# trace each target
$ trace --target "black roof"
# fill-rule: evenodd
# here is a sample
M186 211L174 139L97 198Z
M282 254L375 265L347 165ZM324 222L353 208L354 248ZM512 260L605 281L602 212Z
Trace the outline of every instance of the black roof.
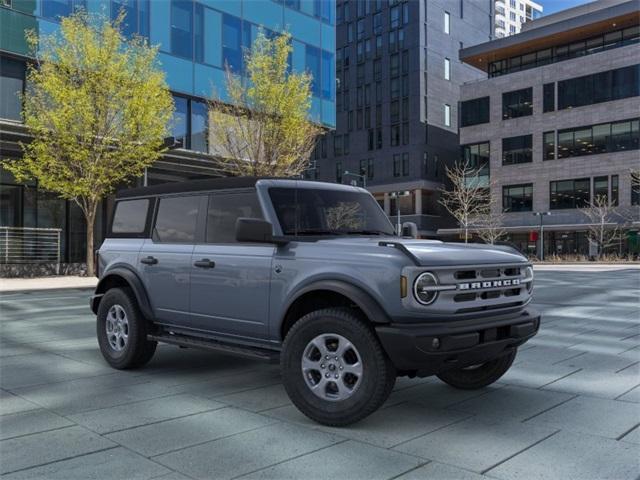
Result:
M150 196L166 194L216 190L250 188L255 186L257 181L263 178L274 178L272 177L224 177L217 178L168 183L144 187L133 188L120 190L116 193L116 198L127 198L145 196Z

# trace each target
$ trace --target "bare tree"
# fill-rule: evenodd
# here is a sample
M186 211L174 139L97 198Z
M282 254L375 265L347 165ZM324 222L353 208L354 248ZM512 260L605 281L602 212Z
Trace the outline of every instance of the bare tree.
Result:
M468 243L469 231L480 218L490 214L491 200L490 185L481 177L482 167L475 167L468 161L459 162L450 167L446 167L446 174L450 184L450 189L441 189L439 202L455 219L464 233L464 241Z
M623 234L622 225L625 218L623 213L611 203L606 195L596 195L592 202L580 210L588 218L588 237L590 241L596 245L598 250L597 257L599 258L606 248L619 244L623 238Z
M478 236L486 243L493 245L506 236L507 232L504 226L504 215L499 211L495 201L492 196L489 206L486 211L477 216L474 222Z

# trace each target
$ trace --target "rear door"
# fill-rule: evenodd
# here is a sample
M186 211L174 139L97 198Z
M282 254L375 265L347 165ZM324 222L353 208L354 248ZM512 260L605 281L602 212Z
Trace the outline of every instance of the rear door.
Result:
M206 205L206 196L200 195L162 196L157 203L155 219L152 231L151 239L147 239L142 247L138 260L155 318L159 323L181 326L190 326L189 301L191 258L197 237L196 226L201 205Z
M235 239L235 224L238 217L263 218L256 192L253 190L215 193L209 196L207 210L205 243L196 245L192 254L191 281L191 313L193 324L201 329L218 334L255 339L267 339L267 334L271 267L275 246L271 244L237 243Z

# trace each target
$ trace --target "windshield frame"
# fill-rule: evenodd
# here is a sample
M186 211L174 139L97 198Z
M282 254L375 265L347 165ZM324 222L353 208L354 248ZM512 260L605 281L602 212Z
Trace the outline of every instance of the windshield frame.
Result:
M306 185L302 181L300 186L271 184L264 191L270 203L275 225L283 237L303 241L311 241L321 238L368 237L386 237L395 235L395 230L391 222L380 205L368 191L360 188L341 186L333 189L331 184L320 187L316 184L312 185ZM328 193L340 196L353 196L353 201L365 206L363 210L368 214L373 214L377 216L372 218L372 222L367 221L362 229L335 229L326 228L326 223L314 225L310 228L299 227L299 230L293 231L284 223L281 217L282 213L278 204L279 200L272 195L278 191L289 191L289 190L311 195L315 193L319 195ZM302 212L297 214L305 216Z

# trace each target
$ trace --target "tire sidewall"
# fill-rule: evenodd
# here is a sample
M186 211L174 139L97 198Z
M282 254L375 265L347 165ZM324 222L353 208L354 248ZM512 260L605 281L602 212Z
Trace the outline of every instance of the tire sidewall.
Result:
M100 302L97 317L97 336L100 349L106 361L112 366L119 368L124 368L131 363L136 353L136 346L139 342L139 337L141 333L140 323L142 319L135 302L125 290L118 288L114 288L107 291ZM126 312L128 324L128 337L126 347L121 351L117 351L112 348L108 340L106 332L106 321L107 315L111 307L116 304L121 306Z
M380 371L385 369L384 360L380 358L371 342L371 337L362 334L362 329L349 322L345 322L340 316L322 312L313 312L297 322L287 336L283 347L281 364L285 387L290 397L295 403L302 401L305 407L324 415L348 416L362 410L379 387ZM323 334L337 334L343 336L352 343L359 353L363 366L363 372L361 383L350 397L344 400L337 401L323 400L312 392L305 381L301 363L303 354L309 342L316 337Z

